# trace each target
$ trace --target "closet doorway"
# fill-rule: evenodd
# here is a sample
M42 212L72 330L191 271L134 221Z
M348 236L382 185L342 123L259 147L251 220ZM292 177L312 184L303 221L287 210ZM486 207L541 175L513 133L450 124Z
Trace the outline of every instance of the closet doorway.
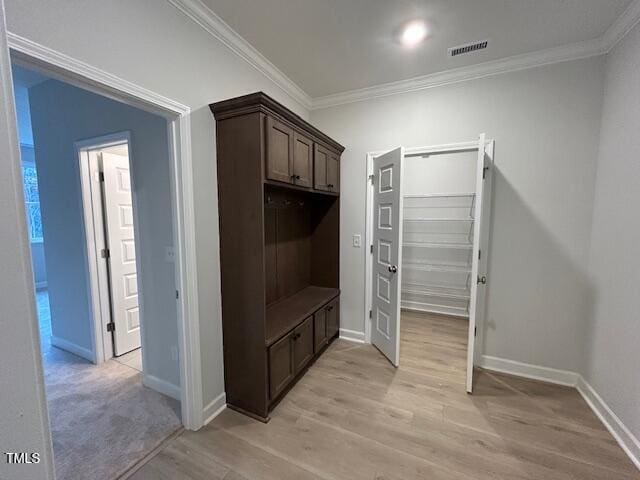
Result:
M458 379L470 394L473 387L473 370L480 353L482 327L487 279L491 183L494 143L481 134L476 142L406 149L401 147L385 153L374 152L367 155L368 176L366 234L370 252L366 261L366 340L374 345L396 366L401 363L401 350L425 356L429 364L443 374Z

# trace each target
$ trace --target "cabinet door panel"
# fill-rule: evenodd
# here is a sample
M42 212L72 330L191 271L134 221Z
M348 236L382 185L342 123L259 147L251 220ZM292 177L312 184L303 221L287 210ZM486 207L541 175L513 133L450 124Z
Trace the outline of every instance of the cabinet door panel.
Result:
M323 346L327 343L326 322L326 309L323 308L314 314L314 352L316 353L321 350Z
M327 189L332 192L338 193L340 190L340 183L339 164L340 160L338 155L330 153L327 159Z
M313 333L313 317L308 317L302 324L295 329L293 334L294 366L294 372L297 373L304 368L313 356L314 352Z
M328 189L327 184L327 165L329 153L325 148L315 143L314 150L314 189L325 191Z
M314 142L295 131L294 136L293 163L292 173L293 177L293 182L295 185L307 187L312 187L313 144Z
M327 335L328 339L333 338L339 331L339 312L340 308L339 303L339 299L336 299L329 304L326 308Z
M266 160L266 175L268 179L289 183L293 182L291 171L292 167L294 136L294 131L289 126L270 117L267 117L266 122L267 133Z
M292 335L290 334L274 344L269 349L269 370L270 398L274 399L283 391L294 376L294 371L292 349Z

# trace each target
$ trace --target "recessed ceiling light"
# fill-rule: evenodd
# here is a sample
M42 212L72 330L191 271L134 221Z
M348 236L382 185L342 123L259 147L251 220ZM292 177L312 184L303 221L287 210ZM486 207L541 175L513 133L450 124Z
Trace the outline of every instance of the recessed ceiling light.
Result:
M427 27L423 21L416 20L411 22L406 25L402 31L400 39L403 45L408 47L412 47L422 42L426 38L427 34Z

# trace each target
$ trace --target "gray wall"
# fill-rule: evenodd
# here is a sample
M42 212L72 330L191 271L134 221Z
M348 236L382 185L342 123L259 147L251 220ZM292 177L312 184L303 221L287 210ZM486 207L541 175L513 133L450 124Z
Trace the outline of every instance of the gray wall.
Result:
M640 299L638 292L640 281L640 257L637 252L640 239L640 218L638 214L640 193L640 25L636 27L611 53L607 59L604 101L599 152L589 267L595 292L590 298L593 312L588 329L588 360L581 373L636 437L640 438Z
M44 242L31 242L31 255L35 286L39 290L47 288L46 263L45 259L44 246Z
M177 347L178 341L174 264L164 262L164 247L173 245L171 210L170 164L168 152L167 123L163 118L51 79L30 89L31 110L43 223L46 238L45 247L53 335L92 351L91 306L88 289L86 245L81 196L79 164L73 142L122 131L131 131L130 160L139 229L136 245L141 267L141 294L144 299L143 324L145 356L148 368L145 372L179 387L179 365L171 358L171 347Z
M368 151L388 149L401 145L408 147L470 141L483 131L496 142L493 211L491 231L492 243L489 259L487 311L483 349L485 354L533 364L575 371L584 363L585 323L591 291L586 270L588 258L605 59L599 57L538 68L437 88L350 104L312 112L312 122L346 146L341 166L341 300L343 328L362 332L364 328L364 267L366 248L352 248L352 234L365 234L365 156Z

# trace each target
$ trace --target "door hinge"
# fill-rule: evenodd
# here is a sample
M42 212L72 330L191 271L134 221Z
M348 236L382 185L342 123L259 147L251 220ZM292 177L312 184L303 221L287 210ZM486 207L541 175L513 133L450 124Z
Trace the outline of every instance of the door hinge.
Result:
M483 171L482 178L485 179L486 177L486 173L488 169L489 171L489 167L483 167Z
M477 327L474 326L474 337L478 336L477 335Z
M485 276L478 276L477 279L477 283L480 284L486 284L487 282L487 277Z
M179 292L177 289L175 292L175 298L178 299L179 299Z
M478 257L479 261L481 258L481 250L479 250Z
M104 182L105 180L104 172L100 171L98 177L100 182Z
M374 251L374 246L372 243L370 246L370 253L373 253Z
M111 322L106 324L107 332L114 332L115 330L115 323L113 322Z
M373 313L371 309L369 312L369 318L371 319L373 317Z
M105 259L111 258L110 257L110 253L109 249L106 248L101 250L101 257Z
M375 176L376 175L372 174L368 176L368 178L371 182L371 184L374 184L375 182Z

